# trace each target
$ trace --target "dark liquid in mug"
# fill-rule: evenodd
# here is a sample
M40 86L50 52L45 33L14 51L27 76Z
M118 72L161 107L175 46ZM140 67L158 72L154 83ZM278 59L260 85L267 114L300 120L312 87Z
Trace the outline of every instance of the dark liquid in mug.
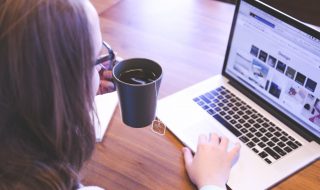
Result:
M125 71L121 73L120 72L119 79L120 80L126 83L133 84L146 84L152 82L156 80L156 74L150 71L146 71L142 69L132 69L130 70Z

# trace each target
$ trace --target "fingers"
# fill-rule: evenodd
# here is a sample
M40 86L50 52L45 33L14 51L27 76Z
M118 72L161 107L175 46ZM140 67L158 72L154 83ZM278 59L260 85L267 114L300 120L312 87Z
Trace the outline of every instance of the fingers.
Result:
M185 166L188 171L189 169L190 168L192 164L193 158L192 154L189 148L185 147L184 146L183 150L185 165Z
M101 80L100 83L100 88L99 86L100 90L100 93L103 94L109 92L111 92L115 90L115 86L113 82L105 80Z
M227 150L229 142L229 139L225 136L220 137L215 133L211 133L208 140L207 136L203 134L199 136L198 142L198 146L200 144L208 143L208 142L214 145L220 146L223 149ZM238 147L234 147L237 148L232 151L235 151L235 152L231 154L236 154L236 152L237 150L238 152L240 148L240 144L239 143Z
M220 138L219 137L216 133L211 133L210 136L210 142L215 145L219 145Z
M221 139L220 145L223 149L227 149L229 143L229 139L227 137L223 136L219 139Z
M236 143L235 145L231 150L228 155L228 158L232 163L233 159L234 161L236 157L238 157L240 151L241 145L240 147L240 143Z
M200 136L199 134L198 141L198 145L201 144L207 143L208 141L208 139L206 135L202 134Z
M102 94L115 91L115 86L113 82L112 81L112 71L103 69L101 69L99 73L100 75L100 82L99 93Z
M106 80L110 79L108 80L112 79L112 71L108 70L103 70L103 71L101 75L102 79L108 79Z

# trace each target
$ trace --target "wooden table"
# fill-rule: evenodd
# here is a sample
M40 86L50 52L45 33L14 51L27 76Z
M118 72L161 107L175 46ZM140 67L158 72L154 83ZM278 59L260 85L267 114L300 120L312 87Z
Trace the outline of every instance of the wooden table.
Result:
M101 28L104 40L108 41L122 58L143 57L153 59L162 65L164 72L159 98L164 97L195 83L220 72L222 66L234 9L234 5L224 3L217 1L205 0L93 0L93 4L98 8L101 21ZM96 185L112 190L133 189L138 190L149 189L182 190L196 189L189 180L185 170L181 150L183 146L173 135L169 130L163 137L152 132L150 127L135 129L123 126L118 106L102 143L97 144L92 158L82 171L83 183L89 185ZM273 189L315 189L320 186L320 161L317 161L279 184Z

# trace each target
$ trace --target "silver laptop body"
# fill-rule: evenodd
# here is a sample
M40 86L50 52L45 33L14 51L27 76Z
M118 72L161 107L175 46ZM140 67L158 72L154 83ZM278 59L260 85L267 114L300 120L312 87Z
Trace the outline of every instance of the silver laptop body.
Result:
M320 83L320 41L320 34L296 20L258 1L250 0L240 0L237 4L228 44L223 70L221 75L214 76L193 86L162 99L158 102L157 115L180 140L195 152L199 134L209 134L214 132L228 137L234 143L239 141L242 145L239 160L232 170L227 184L230 188L239 190L258 189L266 189L271 187L300 169L320 158Z

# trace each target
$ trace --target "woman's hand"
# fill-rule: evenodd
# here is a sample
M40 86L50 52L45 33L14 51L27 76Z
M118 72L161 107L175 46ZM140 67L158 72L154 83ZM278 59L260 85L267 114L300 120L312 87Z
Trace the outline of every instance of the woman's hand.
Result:
M112 68L111 64L113 64L109 61L106 62L96 66L97 71L98 69L100 80L100 82L97 94L103 94L115 91L115 86L112 77Z
M209 138L203 134L199 136L197 151L193 157L191 152L189 148L184 147L183 150L186 169L189 176L191 180L199 189L206 185L215 185L224 188L229 176L231 168L237 160L239 153L240 148L240 144L238 142L229 152L227 151L229 140L225 137L218 138L217 134L212 134Z

